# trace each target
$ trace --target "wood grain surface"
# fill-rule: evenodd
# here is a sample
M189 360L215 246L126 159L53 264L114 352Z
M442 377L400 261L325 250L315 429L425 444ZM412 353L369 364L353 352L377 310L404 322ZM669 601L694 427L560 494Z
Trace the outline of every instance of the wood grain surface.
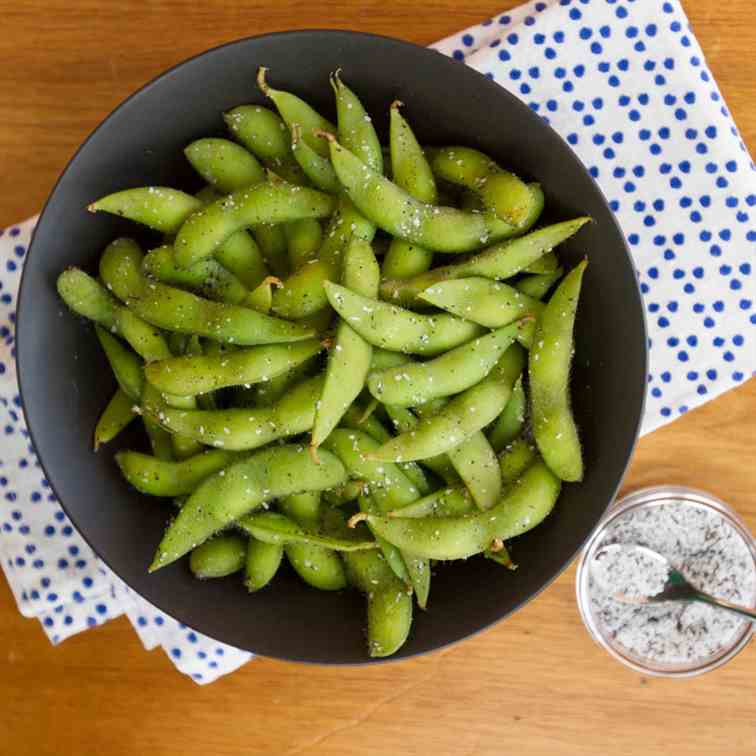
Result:
M574 601L574 565L554 585L512 618L469 641L421 659L366 668L326 668L258 660L210 686L199 687L177 672L161 651L145 652L125 618L52 646L35 622L19 616L7 585L0 579L0 753L35 756L86 753L172 755L278 754L324 756L373 754L496 755L514 751L526 754L701 754L753 754L756 750L756 649L750 648L727 667L696 680L672 681L645 678L621 667L593 643L582 626ZM510 0L373 0L369 2L210 0L131 0L0 0L0 227L36 213L71 154L98 122L128 94L168 67L211 46L242 36L292 28L335 27L369 30L427 44L516 4ZM641 441L624 490L662 482L709 489L734 505L756 531L756 382L750 382ZM756 31L751 0L685 0L687 12L747 144L756 150Z

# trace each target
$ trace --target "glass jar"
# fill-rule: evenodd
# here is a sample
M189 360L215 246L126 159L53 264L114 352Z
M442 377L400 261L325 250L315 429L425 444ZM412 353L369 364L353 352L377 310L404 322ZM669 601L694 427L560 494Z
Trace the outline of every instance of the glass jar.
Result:
M754 632L754 624L746 622L742 631L734 637L729 644L708 657L688 662L667 663L639 656L622 647L603 627L593 610L590 591L590 565L609 528L621 517L630 511L662 504L701 507L718 512L744 541L753 558L756 572L756 542L744 522L734 510L723 501L710 494L693 489L671 486L658 486L636 491L617 501L609 510L586 545L579 562L576 580L576 588L579 611L586 627L594 640L616 659L632 669L647 675L666 677L691 677L721 667L737 655L750 641ZM751 605L756 605L756 595Z

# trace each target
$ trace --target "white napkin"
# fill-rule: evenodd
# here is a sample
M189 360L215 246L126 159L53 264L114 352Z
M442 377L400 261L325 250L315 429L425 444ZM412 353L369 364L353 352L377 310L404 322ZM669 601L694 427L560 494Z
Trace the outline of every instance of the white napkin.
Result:
M527 4L437 43L434 48L476 68L512 91L549 122L570 143L602 187L626 235L637 266L646 305L651 346L648 402L642 432L649 432L750 377L756 367L756 350L753 345L756 313L752 267L756 241L756 173L678 1L554 0ZM37 618L53 643L125 613L148 649L160 645L179 670L204 684L244 664L252 655L209 639L176 622L133 593L98 560L64 515L40 470L25 429L16 382L13 342L15 298L20 270L34 223L33 219L0 233L0 426L0 562L23 615Z

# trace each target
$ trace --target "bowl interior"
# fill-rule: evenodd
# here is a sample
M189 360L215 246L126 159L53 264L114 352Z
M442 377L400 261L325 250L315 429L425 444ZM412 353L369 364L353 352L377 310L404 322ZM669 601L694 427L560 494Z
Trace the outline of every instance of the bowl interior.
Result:
M524 177L540 181L546 192L547 221L588 213L596 220L560 249L560 257L570 267L587 254L589 261L579 312L572 394L584 444L587 474L582 484L566 485L556 511L538 529L514 541L512 552L521 569L513 573L480 558L435 569L429 611L417 612L410 639L397 656L409 656L459 640L507 615L545 586L566 566L599 520L617 490L634 445L643 404L646 364L644 322L634 270L619 230L597 186L568 146L536 115L514 97L474 71L435 52L395 40L350 32L308 31L246 39L212 50L167 72L124 103L93 134L68 165L43 212L27 261L19 300L18 349L19 376L30 431L46 473L70 517L94 549L120 577L152 603L193 628L232 645L272 657L330 663L365 662L363 598L353 592L330 594L313 590L285 571L272 587L250 597L237 577L216 581L196 582L183 561L148 577L146 570L170 514L170 505L138 494L121 479L113 459L113 446L145 443L137 434L95 454L90 450L93 427L115 385L90 325L70 315L55 293L55 277L71 264L93 270L103 247L117 235L130 234L149 244L155 238L120 219L85 212L91 200L121 188L159 183L192 191L201 185L182 156L183 147L201 136L225 134L220 113L242 103L265 103L254 82L258 65L268 65L272 85L299 93L325 114L334 116L328 73L342 66L344 80L359 94L385 137L389 104L398 97L421 141L434 144L457 143L478 147Z

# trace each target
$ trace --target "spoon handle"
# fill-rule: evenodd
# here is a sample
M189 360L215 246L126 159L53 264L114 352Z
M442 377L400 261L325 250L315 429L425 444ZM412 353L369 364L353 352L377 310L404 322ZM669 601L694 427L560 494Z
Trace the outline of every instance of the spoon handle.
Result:
M756 622L756 610L751 609L741 606L732 603L724 600L718 599L708 594L698 591L695 593L695 599L702 602L728 610Z

